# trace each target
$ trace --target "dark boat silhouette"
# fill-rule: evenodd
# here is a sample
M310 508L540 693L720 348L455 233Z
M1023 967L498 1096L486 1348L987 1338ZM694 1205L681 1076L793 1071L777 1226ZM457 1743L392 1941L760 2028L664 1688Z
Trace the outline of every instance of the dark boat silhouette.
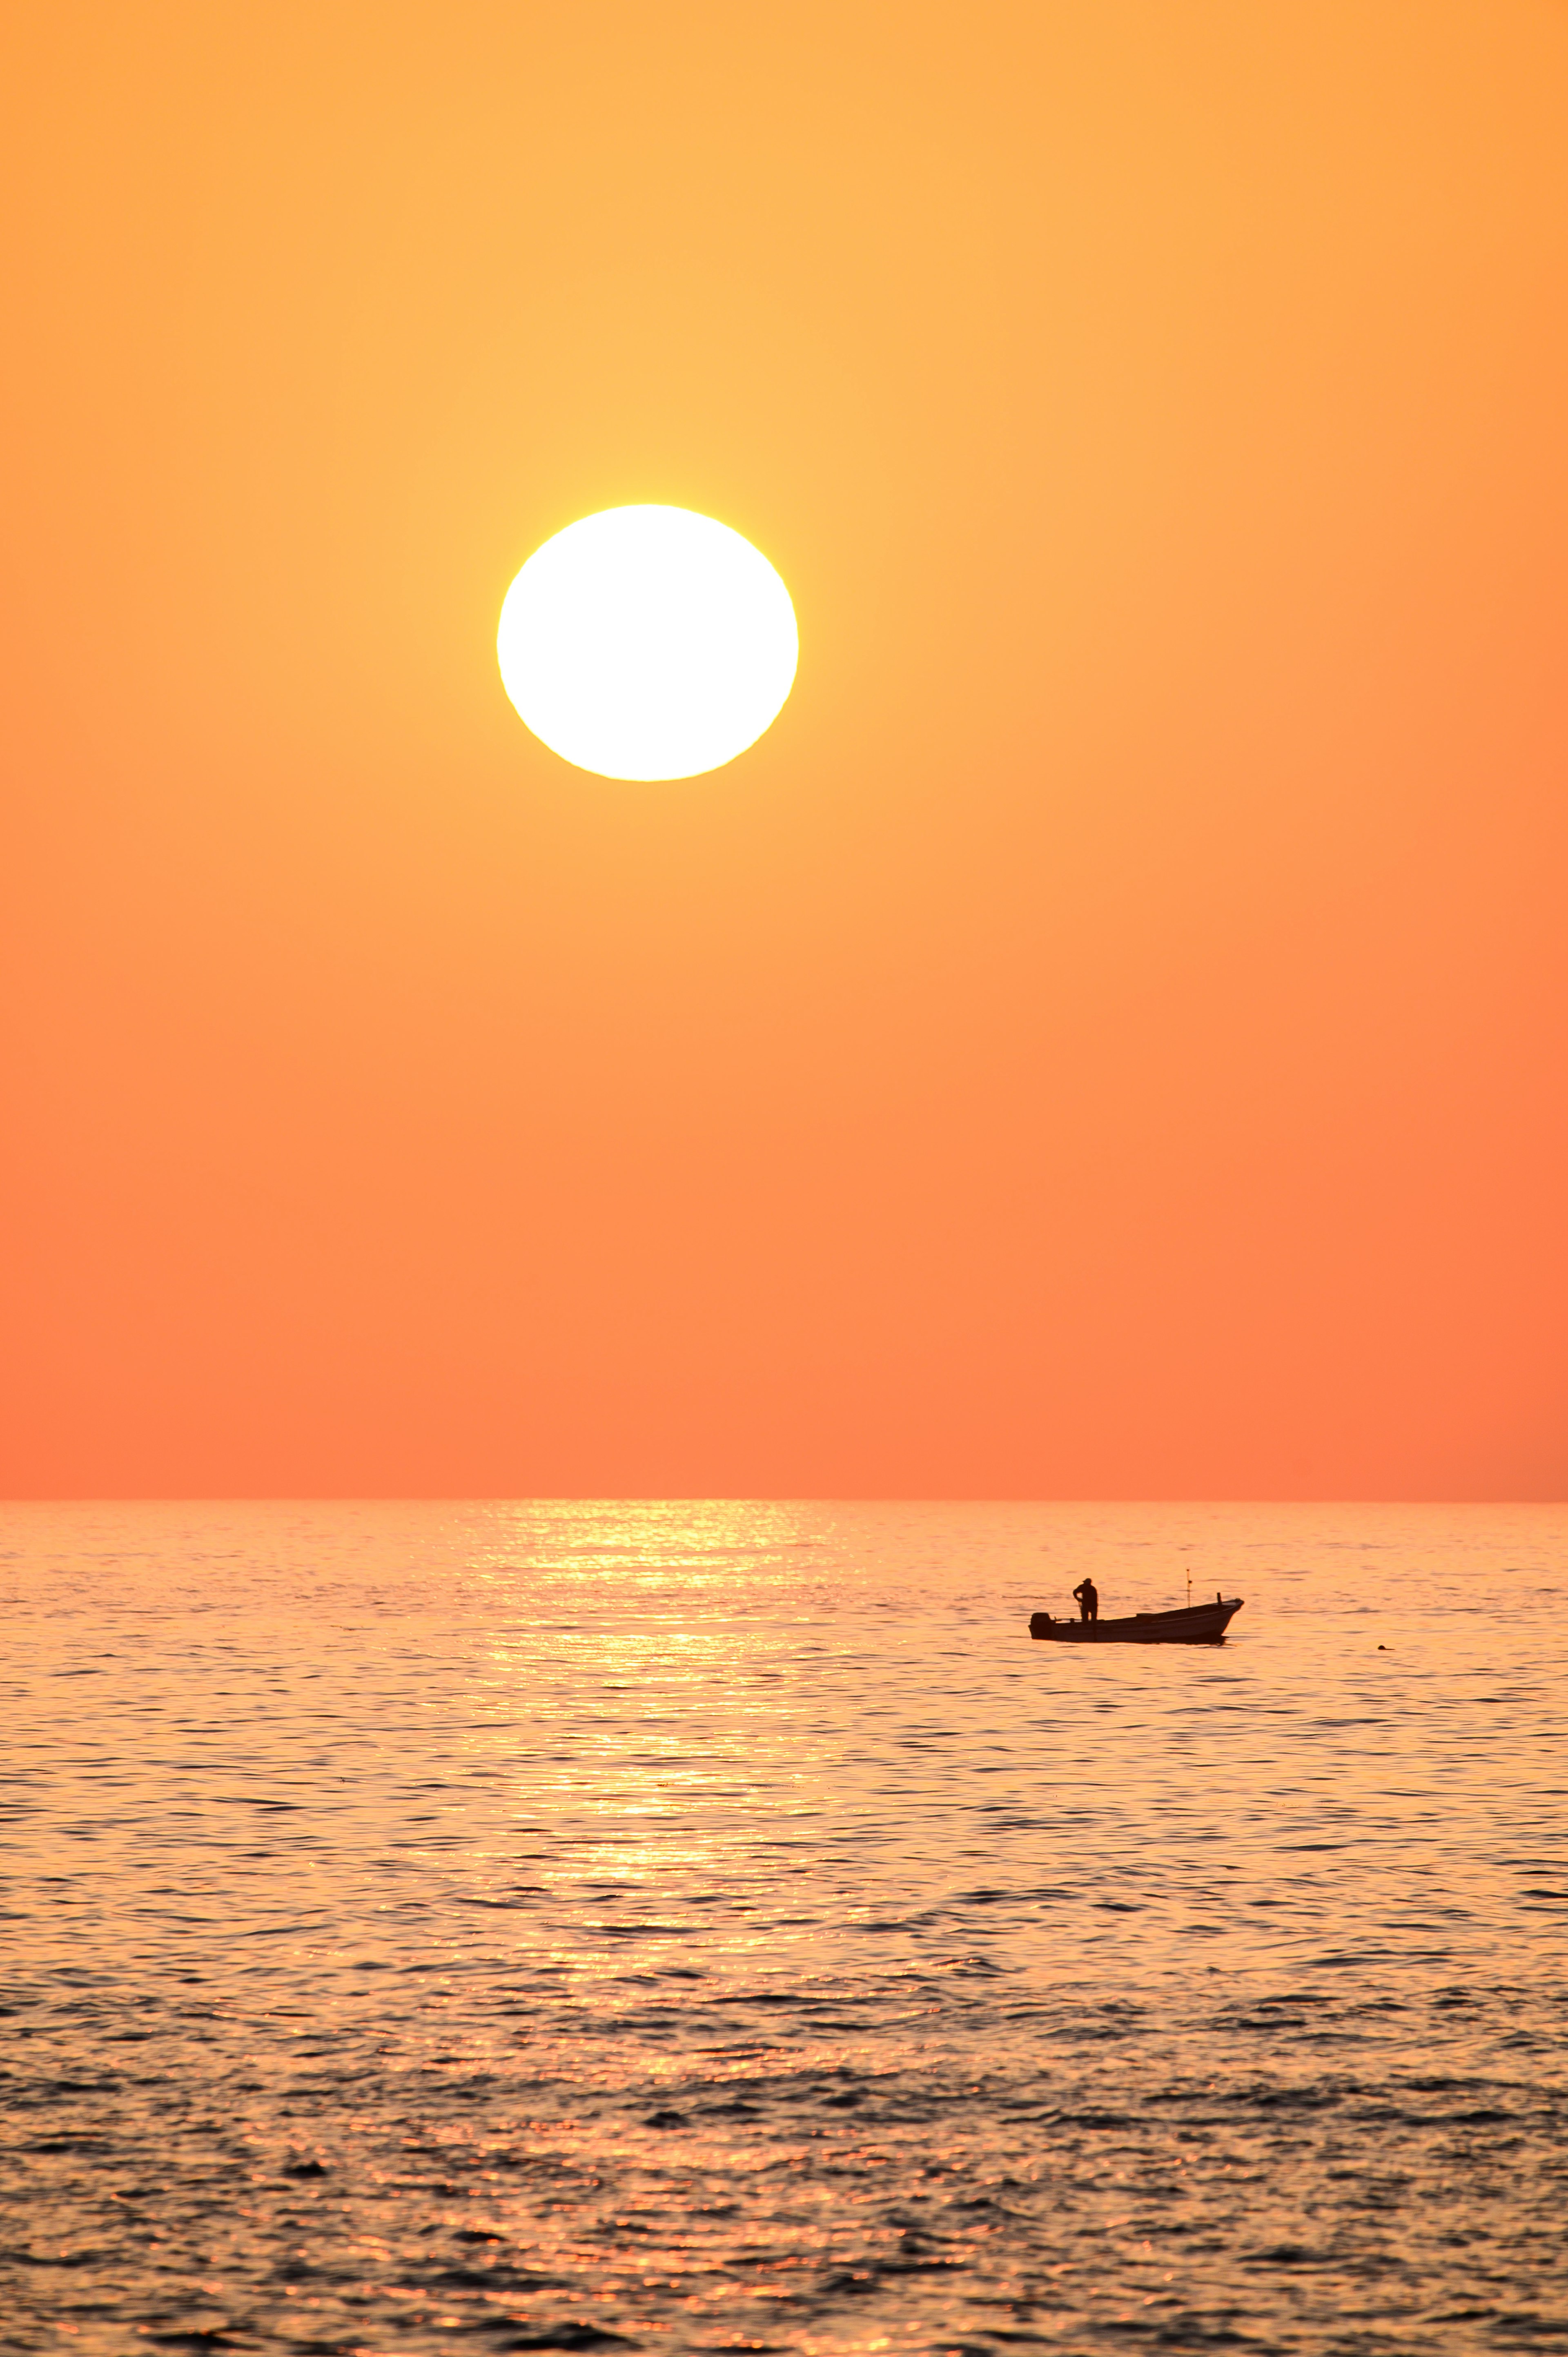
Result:
M1078 1643L1165 1643L1219 1644L1224 1641L1227 1626L1244 1600L1239 1598L1228 1599L1217 1595L1216 1601L1163 1611L1144 1612L1123 1618L1086 1621L1074 1619L1056 1619L1045 1611L1032 1615L1028 1631L1033 1639Z

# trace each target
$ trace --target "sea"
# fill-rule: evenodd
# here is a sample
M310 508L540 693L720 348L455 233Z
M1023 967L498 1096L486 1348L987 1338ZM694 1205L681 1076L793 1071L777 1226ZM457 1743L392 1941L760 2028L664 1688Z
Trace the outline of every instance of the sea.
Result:
M1568 1751L1564 1672L1568 1509L1538 1507L492 1501L21 1505L0 1512L4 1913L0 1920L0 2347L8 2352L233 2351L387 2357L502 2351L1423 2352L1516 2352L1568 2345ZM1087 1570L1109 1615L1222 1593L1246 1599L1222 1649L1032 1643L1030 1611L1064 1611Z

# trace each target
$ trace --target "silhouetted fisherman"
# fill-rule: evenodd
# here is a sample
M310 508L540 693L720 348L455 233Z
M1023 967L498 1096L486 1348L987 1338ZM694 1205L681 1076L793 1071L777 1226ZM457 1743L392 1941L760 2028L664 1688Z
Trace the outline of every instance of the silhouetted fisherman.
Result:
M1080 1619L1085 1622L1095 1622L1098 1618L1098 1593L1090 1577L1087 1577L1072 1592L1074 1598L1080 1604Z

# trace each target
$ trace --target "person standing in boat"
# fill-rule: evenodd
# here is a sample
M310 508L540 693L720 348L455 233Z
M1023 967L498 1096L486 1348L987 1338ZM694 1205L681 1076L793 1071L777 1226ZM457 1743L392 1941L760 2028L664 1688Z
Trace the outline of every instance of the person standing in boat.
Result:
M1072 1592L1074 1598L1079 1603L1081 1620L1085 1622L1095 1622L1098 1618L1098 1593L1091 1577L1087 1576Z

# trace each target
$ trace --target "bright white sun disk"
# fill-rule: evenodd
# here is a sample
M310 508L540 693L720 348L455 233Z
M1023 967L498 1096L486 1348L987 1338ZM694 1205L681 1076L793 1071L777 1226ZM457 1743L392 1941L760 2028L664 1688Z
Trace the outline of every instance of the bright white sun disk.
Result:
M693 776L728 763L765 732L788 697L798 663L798 633L789 595L773 565L740 534L710 518L679 508L646 504L600 511L570 525L542 545L518 573L502 605L497 654L508 695L532 731L570 763L607 777L646 780Z

